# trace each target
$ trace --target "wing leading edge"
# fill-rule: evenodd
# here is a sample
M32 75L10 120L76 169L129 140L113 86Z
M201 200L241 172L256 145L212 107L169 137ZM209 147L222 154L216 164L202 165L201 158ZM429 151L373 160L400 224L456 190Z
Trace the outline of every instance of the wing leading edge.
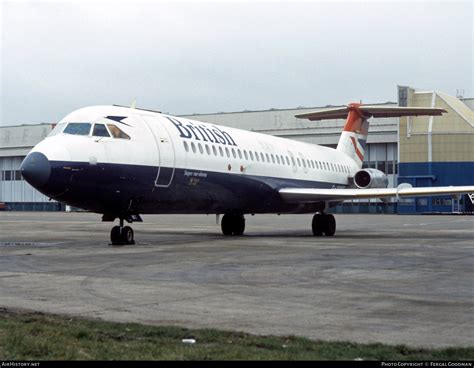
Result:
M474 193L474 186L446 186L444 187L418 187L362 189L328 189L306 188L283 188L278 191L284 200L291 202L305 202L332 201L339 201L355 199L402 197L411 197L449 194L470 193Z

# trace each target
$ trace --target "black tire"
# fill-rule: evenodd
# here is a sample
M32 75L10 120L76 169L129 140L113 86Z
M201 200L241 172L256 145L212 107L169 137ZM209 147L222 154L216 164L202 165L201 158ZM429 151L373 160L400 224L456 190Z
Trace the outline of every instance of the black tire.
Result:
M312 223L312 231L314 236L322 236L324 232L325 218L324 219L325 216L321 214L316 214L313 216Z
M114 226L111 231L110 238L111 236L111 241L112 245L118 245L122 244L122 240L120 232L120 227L118 226Z
M332 214L328 214L323 217L325 217L325 221L324 234L327 236L334 236L336 229L336 222L334 217Z
M235 216L233 234L239 236L243 235L245 228L245 218L242 216Z
M122 229L122 233L121 235L123 243L128 245L135 244L134 237L134 233L132 228L128 226L126 226Z
M243 215L225 214L222 219L221 224L222 233L227 236L234 235L240 236L244 233L245 227L245 219Z
M221 221L221 228L223 235L228 236L232 235L233 233L233 225L232 227L233 220L231 215L224 215Z

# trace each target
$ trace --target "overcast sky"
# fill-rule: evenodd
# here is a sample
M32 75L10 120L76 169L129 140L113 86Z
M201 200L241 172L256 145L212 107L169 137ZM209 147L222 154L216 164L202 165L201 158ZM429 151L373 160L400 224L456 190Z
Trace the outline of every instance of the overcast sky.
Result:
M241 2L224 3L210 2L81 2L1 1L1 100L0 125L10 125L57 121L71 111L84 106L106 104L130 104L135 97L138 106L178 114L342 104L361 99L365 102L397 101L396 84L408 85L421 89L436 89L455 96L457 89L464 89L465 97L473 97L473 2L303 2L299 3Z

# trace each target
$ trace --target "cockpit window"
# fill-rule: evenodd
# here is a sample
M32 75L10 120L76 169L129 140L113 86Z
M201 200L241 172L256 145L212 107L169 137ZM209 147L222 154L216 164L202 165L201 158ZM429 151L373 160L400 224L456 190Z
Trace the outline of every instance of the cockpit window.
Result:
M90 130L91 128L91 124L89 123L69 123L65 129L64 129L63 133L74 135L80 135L85 136L89 135Z
M61 124L57 124L54 128L49 134L48 136L53 136L58 134L61 133L66 124L67 123L59 123Z
M107 129L104 124L95 124L94 127L92 135L94 136L101 137L110 137L109 133L108 133Z
M130 136L129 136L116 126L112 124L107 124L107 126L109 129L109 130L114 138L126 139L130 140Z

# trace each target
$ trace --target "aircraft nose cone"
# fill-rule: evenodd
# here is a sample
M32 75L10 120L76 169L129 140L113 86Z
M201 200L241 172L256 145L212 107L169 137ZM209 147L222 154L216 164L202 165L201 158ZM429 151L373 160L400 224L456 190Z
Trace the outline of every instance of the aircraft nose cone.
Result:
M26 157L22 163L20 168L22 176L29 184L36 188L43 188L48 181L50 177L51 171L51 167L50 163L45 155L39 152L32 152Z

